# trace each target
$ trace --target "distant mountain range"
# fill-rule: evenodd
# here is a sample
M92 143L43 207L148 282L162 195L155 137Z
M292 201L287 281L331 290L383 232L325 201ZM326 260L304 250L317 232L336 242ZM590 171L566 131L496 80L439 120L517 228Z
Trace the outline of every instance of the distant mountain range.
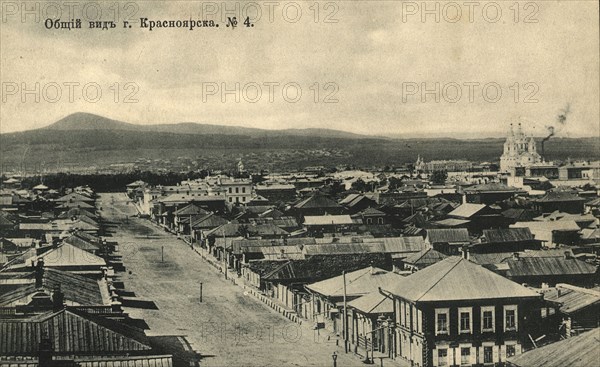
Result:
M392 166L415 161L418 155L426 160L463 159L474 161L498 161L501 154L504 139L498 138L465 140L445 138L402 139L362 135L327 129L299 129L269 130L241 127L193 123L159 124L136 125L86 113L74 113L44 128L20 132L0 134L0 160L2 171L10 171L23 165L53 167L59 167L67 163L71 166L102 167L117 163L129 163L139 160L163 161L162 169L175 162L184 167L189 167L182 161L195 162L192 168L205 167L217 168L234 167L237 160L242 158L248 168L288 169L316 165L352 165L360 167L381 166L387 165ZM600 141L596 138L553 138L545 144L547 160L584 159L600 159Z
M251 128L236 126L229 126L187 122L168 124L158 124L138 125L111 119L98 115L86 113L75 113L65 117L42 129L43 130L59 130L63 131L84 130L120 130L142 132L161 132L175 134L216 135L242 135L255 137L278 136L315 136L333 138L360 139L363 138L375 138L372 136L367 136L336 130L315 128L301 129L268 130L264 129Z

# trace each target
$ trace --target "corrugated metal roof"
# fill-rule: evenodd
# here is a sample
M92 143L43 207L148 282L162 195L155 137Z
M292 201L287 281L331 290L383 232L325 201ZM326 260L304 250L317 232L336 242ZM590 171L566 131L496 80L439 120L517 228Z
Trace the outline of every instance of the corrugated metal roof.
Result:
M430 243L467 243L470 241L468 231L466 228L449 228L445 229L427 229L427 238Z
M535 239L529 228L508 228L506 229L483 229L483 235L487 243L499 243L512 242L529 241Z
M420 302L483 299L514 298L526 297L531 298L542 298L539 294L461 257L449 257L435 264L401 279L394 284L387 285L382 288L397 296L413 301L422 301Z
M143 331L126 325L120 322L97 318L67 310L60 311L25 321L6 320L0 319L0 355L33 355L37 354L42 335L46 334L53 343L55 353L61 353L78 355L83 354L119 352L135 352L151 350Z
M542 291L545 300L560 303L559 311L565 314L571 314L600 303L600 292L566 284L557 284L555 288L551 288L547 290Z
M537 276L568 275L575 275L592 274L596 273L596 266L587 262L573 258L557 257L520 257L518 260L511 257L502 261L510 267L506 275L510 277Z
M588 366L598 366L600 359L600 348L598 348L598 343L600 332L600 328L596 328L580 335L563 340L529 351L508 359L509 365L520 367L536 367L541 366L545 367Z
M363 313L368 314L372 314L393 313L393 301L389 298L379 293L379 291L374 291L349 302L348 303L348 308L353 308Z
M110 305L110 297L107 284L104 279L98 280L93 279L80 275L49 268L45 268L43 276L43 288L48 291L53 291L56 286L60 286L61 290L64 295L66 300L82 305L88 306L103 305ZM38 291L34 283L29 283L17 288L12 291L0 295L0 307L4 307L9 306L15 302L29 299L32 294ZM33 282L33 273L25 273L20 275Z
M431 248L427 248L415 254L410 255L402 262L409 264L418 266L422 268L432 265L448 257L446 255Z

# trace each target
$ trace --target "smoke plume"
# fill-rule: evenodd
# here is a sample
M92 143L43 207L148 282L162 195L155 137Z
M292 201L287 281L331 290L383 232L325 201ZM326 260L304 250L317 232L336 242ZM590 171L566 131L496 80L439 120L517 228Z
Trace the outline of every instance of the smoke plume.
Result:
M542 141L542 156L545 157L544 143L550 139L551 137L555 135L557 127L559 130L566 124L567 118L570 112L570 104L568 103L565 108L561 109L559 113L556 118L556 124L547 126L546 127L548 134Z

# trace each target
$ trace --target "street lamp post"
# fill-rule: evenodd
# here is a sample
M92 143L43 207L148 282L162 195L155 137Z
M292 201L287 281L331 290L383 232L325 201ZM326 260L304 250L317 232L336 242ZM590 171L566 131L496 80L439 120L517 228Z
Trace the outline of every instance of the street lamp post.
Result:
M338 357L336 352L333 352L332 356L333 362L333 367L337 367L337 357Z

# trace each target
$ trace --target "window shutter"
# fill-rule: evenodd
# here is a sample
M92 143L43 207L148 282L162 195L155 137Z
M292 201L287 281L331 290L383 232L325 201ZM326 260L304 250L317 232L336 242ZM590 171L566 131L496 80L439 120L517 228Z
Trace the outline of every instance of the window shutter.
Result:
M435 367L439 366L438 365L438 358L439 360L438 353L438 349L433 349L432 353L432 365Z
M521 344L516 344L515 347L515 355L518 355L522 353Z
M498 363L499 361L499 351L500 347L498 346L494 346L493 349L493 361L494 363Z
M476 358L477 348L475 347L471 347L470 350L470 361L471 365L475 365L477 363Z
M501 345L500 348L500 357L502 362L506 362L506 347L505 345Z

